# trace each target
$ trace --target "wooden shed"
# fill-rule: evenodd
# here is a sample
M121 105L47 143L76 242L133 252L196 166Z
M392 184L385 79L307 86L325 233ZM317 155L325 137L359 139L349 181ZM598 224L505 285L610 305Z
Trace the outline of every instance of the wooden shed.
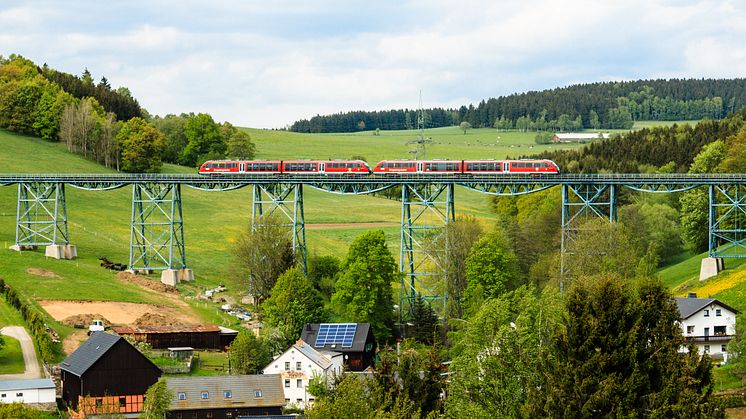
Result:
M191 347L195 349L224 349L226 340L222 336L222 332L220 327L216 325L189 325L167 326L131 326L115 327L111 329L116 333L123 336L130 336L135 340L139 342L145 342L155 349L165 349L169 347Z

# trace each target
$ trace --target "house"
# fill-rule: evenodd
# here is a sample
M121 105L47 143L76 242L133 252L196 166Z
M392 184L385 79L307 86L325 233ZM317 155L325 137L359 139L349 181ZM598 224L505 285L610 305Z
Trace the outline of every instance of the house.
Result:
M87 414L104 413L118 413L126 415L142 411L144 396L148 388L158 380L162 373L160 369L122 337L102 332L95 332L60 364L62 391L62 398L67 404L73 417L82 417Z
M580 142L591 141L601 139L608 139L610 134L608 133L556 133L553 138L551 142L558 143L563 143Z
M281 415L285 403L280 376L274 375L251 375L166 378L166 385L173 395L170 406L168 417L172 419L198 419L209 418L214 419L235 418L251 416Z
M264 374L279 374L283 383L284 397L286 403L304 409L313 403L314 397L307 390L309 382L313 377L320 377L331 381L335 375L341 375L343 368L343 354L338 352L322 351L317 351L310 345L302 340L298 340L295 344L274 360L262 370Z
M142 326L127 326L111 328L116 333L123 336L131 336L135 341L148 343L153 349L164 349L170 347L192 347L198 349L225 349L237 335L237 331L215 325L202 325L154 326L144 325Z
M696 294L690 293L688 297L675 299L682 320L680 324L683 335L698 348L700 354L708 354L714 358L727 361L727 344L735 334L736 316L739 311L713 298L697 298Z
M52 379L17 379L15 380L0 380L0 403L19 403L39 405L46 404L50 404L54 405L56 400L56 388Z
M343 354L343 364L349 371L362 371L371 366L375 357L377 345L370 324L366 323L324 323L320 324L305 324L300 339L311 345L316 351L326 351L339 352Z

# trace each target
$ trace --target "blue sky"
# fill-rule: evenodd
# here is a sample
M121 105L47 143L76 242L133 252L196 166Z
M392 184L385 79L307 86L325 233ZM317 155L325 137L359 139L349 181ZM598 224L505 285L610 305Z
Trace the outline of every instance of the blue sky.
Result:
M241 126L279 128L301 118L337 112L417 107L421 90L424 107L455 107L502 95L589 82L649 78L699 78L746 77L746 1L626 0L622 1L546 0L285 1L192 0L166 1L25 1L3 0L0 4L0 56L17 53L62 71L79 74L87 67L97 81L104 75L113 86L127 86L150 113L208 112L218 121L228 121Z

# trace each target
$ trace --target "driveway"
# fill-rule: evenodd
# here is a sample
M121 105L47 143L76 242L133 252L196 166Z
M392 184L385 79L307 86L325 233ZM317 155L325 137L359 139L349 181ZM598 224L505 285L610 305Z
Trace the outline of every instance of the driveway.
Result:
M22 374L10 374L0 375L0 380L19 379L27 379L42 378L41 370L39 364L34 347L32 339L24 328L19 326L8 326L0 329L0 334L11 337L16 339L20 342L25 364L25 372Z

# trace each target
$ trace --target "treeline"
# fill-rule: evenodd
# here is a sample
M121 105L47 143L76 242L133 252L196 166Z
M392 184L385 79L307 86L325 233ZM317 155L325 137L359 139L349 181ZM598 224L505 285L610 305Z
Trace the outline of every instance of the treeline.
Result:
M417 110L406 109L383 111L356 111L323 116L319 115L313 117L309 120L304 119L295 122L290 126L289 131L307 133L318 133L351 132L380 129L387 130L417 129L420 117L424 128L432 128L455 125L462 121L456 111L439 108L423 110L421 117Z
M671 79L643 80L627 82L603 82L577 85L541 91L534 91L484 100L477 105L461 106L458 110L428 109L425 114L437 114L445 116L426 120L425 127L429 128L456 125L465 121L476 127L494 127L504 129L542 130L541 121L546 121L548 129L553 121L558 123L563 114L573 122L579 117L582 128L628 128L633 120L696 120L704 118L717 119L746 106L746 78L732 79ZM406 129L417 127L416 111L411 110L370 112L352 112L321 116L295 122L291 125L290 130L300 132L350 132L379 129ZM524 118L537 123L535 127L520 125L519 118Z
M674 172L686 172L703 146L718 139L724 139L740 131L746 120L746 108L737 112L719 121L705 120L698 123L694 126L687 124L643 129L615 136L611 140L594 142L584 148L573 150L560 150L540 153L538 157L554 160L563 172L576 173L635 173L656 171L665 166L663 170Z
M118 120L126 121L134 117L144 117L143 112L136 99L132 97L131 92L125 87L120 87L113 90L106 77L102 77L99 83L95 84L92 76L88 69L84 70L82 77L78 77L74 75L57 71L49 68L45 63L41 69L41 73L44 77L60 86L64 90L76 98L81 99L88 97L93 98L108 112L113 112Z
M168 115L164 117L142 118L148 115L131 96L126 86L113 90L104 76L96 86L90 73L86 69L82 78L50 69L45 65L43 70L29 60L17 55L11 55L6 59L0 56L0 127L23 134L37 136L48 141L61 141L72 152L111 168L128 172L159 172L163 162L196 167L206 160L230 157L246 159L254 157L254 147L249 135L228 123L216 123L209 114L196 114Z

